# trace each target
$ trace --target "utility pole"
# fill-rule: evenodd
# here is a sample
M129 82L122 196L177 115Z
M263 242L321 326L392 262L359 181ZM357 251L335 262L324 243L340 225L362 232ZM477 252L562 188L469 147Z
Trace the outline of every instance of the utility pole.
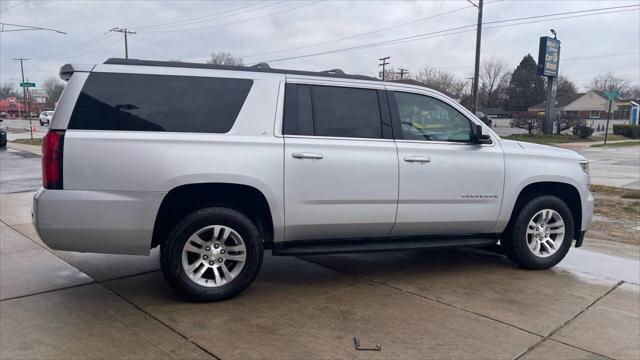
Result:
M381 65L382 69L382 73L381 78L384 82L385 78L385 73L386 65L389 65L389 62L386 61L391 58L388 56L386 57L378 59L382 62L379 64L379 68Z
M401 76L400 77L400 80L402 80L404 76L404 75L408 73L408 70L403 68L401 68L397 71L397 75Z
M27 90L25 82L23 65L23 61L26 61L30 59L24 58L15 58L12 60L20 61L22 80L21 87L22 85L23 91L23 102L25 105L25 110L24 115L28 117L29 121L30 135L30 137L33 141L33 128L30 114L29 109L29 101L27 95ZM19 102L18 104L18 110L19 108Z
M475 61L475 65L472 95L472 111L474 114L477 110L478 102L478 92L479 76L480 64L481 42L482 23L483 5L483 0L479 0L479 2L477 5L469 0L466 0L473 4L478 9L477 30L476 38Z
M124 34L125 50L125 58L129 59L128 58L128 48L127 35L130 34L136 34L136 32L130 31L128 29L124 28L119 28L115 27L111 29L110 28L109 32L119 32Z

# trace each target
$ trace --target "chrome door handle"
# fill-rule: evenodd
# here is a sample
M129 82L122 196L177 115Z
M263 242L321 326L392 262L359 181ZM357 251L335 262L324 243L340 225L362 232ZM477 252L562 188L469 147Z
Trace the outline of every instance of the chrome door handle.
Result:
M309 159L318 160L323 159L323 155L322 154L312 153L308 153L304 152L302 153L292 153L292 157L296 159Z
M431 162L431 160L429 157L419 156L405 156L404 159L405 162L413 162L417 163L424 164Z

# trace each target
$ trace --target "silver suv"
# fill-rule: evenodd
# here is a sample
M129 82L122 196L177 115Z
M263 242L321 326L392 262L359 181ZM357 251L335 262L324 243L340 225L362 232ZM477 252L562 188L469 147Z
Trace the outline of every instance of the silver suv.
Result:
M579 247L592 218L593 199L588 189L589 177L587 160L574 152L553 147L503 140L461 105L438 92L422 87L345 74L338 70L311 72L271 69L264 63L252 68L154 61L111 59L99 65L64 65L60 76L68 81L43 144L43 186L34 197L33 220L42 240L54 250L147 255L152 247L160 246L162 271L170 284L193 300L221 300L238 294L252 282L262 262L264 248L276 255L297 255L494 245L498 243L513 262L526 269L546 269L561 261L573 243Z

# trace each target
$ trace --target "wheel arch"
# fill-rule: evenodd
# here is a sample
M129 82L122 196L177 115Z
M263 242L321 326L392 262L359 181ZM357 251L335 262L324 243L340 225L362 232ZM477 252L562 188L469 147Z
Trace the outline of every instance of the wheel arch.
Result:
M171 189L163 198L155 218L151 244L151 248L158 246L163 242L166 236L177 223L187 214L206 207L215 206L226 206L237 210L248 216L257 226L263 239L265 248L271 247L274 241L274 214L264 193L255 187L243 184L220 182L209 182L205 183L195 183L179 185Z
M570 210L573 217L574 237L578 238L581 232L582 214L582 206L580 193L574 185L565 182L549 181L541 181L528 184L521 189L518 195L510 215L506 231L510 227L521 208L531 199L540 195L552 195L558 197L566 203Z

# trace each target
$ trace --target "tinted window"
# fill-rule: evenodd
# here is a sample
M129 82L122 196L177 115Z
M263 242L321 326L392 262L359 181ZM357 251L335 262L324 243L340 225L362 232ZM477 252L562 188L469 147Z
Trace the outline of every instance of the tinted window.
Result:
M373 138L382 138L382 128L377 90L321 86L311 86L311 95L314 119L314 135L319 136Z
M311 103L310 88L308 85L287 84L285 88L285 106L283 134L290 135L313 135L313 119Z
M449 105L441 101L431 97L416 94L396 92L395 95L402 131L402 139L415 140L466 142L470 141L470 124L468 119L459 112Z
M69 129L192 132L225 133L231 129L252 85L252 80L244 79L211 78L178 76L104 73L94 73L89 76L78 99L69 123Z

